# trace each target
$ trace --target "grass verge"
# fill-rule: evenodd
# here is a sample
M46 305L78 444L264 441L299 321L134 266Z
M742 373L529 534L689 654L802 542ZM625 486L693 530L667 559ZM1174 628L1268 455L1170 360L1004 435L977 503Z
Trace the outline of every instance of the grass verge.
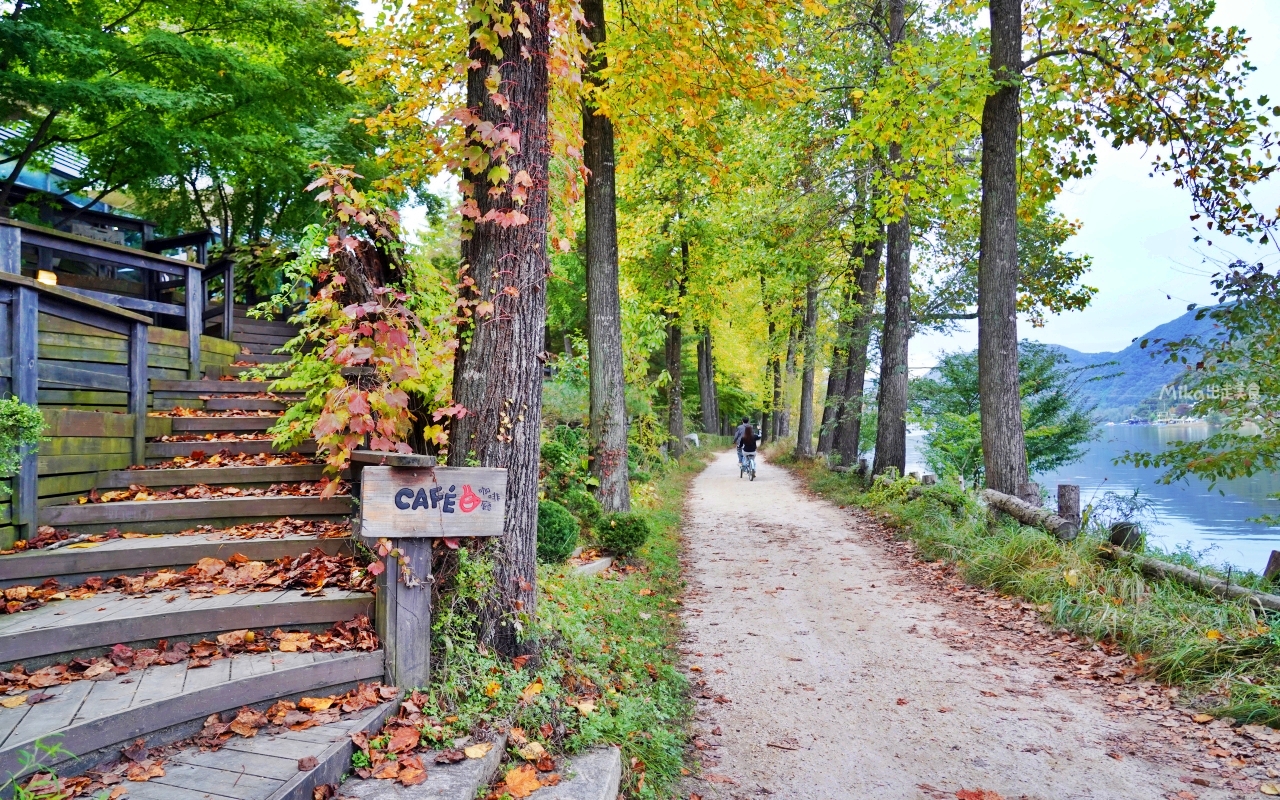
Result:
M865 489L852 474L831 472L820 461L799 462L782 452L769 460L788 466L815 492L837 503L867 509L904 539L914 542L922 559L952 562L966 581L1034 602L1049 622L1077 634L1117 642L1133 655L1151 678L1184 688L1196 704L1211 712L1255 724L1280 724L1280 616L1237 601L1219 599L1174 581L1151 581L1132 568L1099 558L1104 531L1086 530L1072 543L1061 543L1048 534L1007 519L995 523L974 496L947 482L928 488L916 499L907 494L916 483L910 478ZM1149 550L1144 554L1223 577L1215 568L1197 562L1190 553ZM1262 579L1258 575L1234 573L1232 581L1262 589Z
M704 467L712 449L705 444L673 464L660 479L636 487L634 509L648 519L652 535L637 554L596 577L576 576L570 566L540 566L540 596L535 633L541 641L541 659L527 662L503 660L485 649L477 635L481 602L492 583L492 567L482 554L460 550L433 624L433 679L427 693L445 721L438 733L439 740L509 723L553 753L571 754L602 743L621 746L624 765L623 794L628 798L667 798L680 778L691 710L686 679L678 670L679 597L684 588L679 565L680 526L687 485ZM512 763L521 763L515 747L511 748Z

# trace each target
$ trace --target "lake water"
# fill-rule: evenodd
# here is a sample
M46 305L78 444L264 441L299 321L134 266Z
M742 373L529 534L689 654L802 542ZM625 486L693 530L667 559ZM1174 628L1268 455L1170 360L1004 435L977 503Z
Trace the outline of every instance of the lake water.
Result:
M1127 451L1159 451L1167 442L1205 439L1211 428L1206 424L1158 426L1144 425L1118 425L1100 428L1101 437L1079 462L1034 478L1055 497L1057 483L1080 484L1083 505L1109 491L1128 494L1137 489L1152 502L1157 521L1151 527L1150 541L1168 549L1187 544L1195 552L1207 551L1206 560L1261 572L1272 550L1280 548L1280 527L1268 527L1247 520L1263 514L1280 514L1280 502L1267 496L1280 491L1280 474L1260 474L1250 479L1219 482L1211 492L1206 481L1192 479L1166 486L1155 482L1161 471L1113 464L1113 460ZM921 435L909 435L908 462L921 463L918 451Z

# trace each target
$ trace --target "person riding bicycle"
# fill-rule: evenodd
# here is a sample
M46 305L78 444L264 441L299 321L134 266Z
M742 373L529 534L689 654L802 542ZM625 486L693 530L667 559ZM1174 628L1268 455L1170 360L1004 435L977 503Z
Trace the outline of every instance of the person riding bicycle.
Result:
M735 430L734 441L737 451L740 466L745 463L745 458L744 453L755 453L757 448L758 438L748 419L744 417L741 425Z

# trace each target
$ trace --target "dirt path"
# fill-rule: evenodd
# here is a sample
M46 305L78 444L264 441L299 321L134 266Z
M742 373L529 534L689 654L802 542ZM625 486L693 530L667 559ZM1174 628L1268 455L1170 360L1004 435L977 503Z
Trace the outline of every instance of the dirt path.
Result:
M684 791L708 798L778 797L799 800L923 798L1103 798L1114 799L1259 797L1258 784L1208 768L1224 764L1204 755L1202 743L1187 738L1210 729L1169 708L1167 691L1129 679L1077 681L1065 650L1085 651L1094 664L1120 663L1094 647L1050 634L1021 605L951 586L895 551L875 522L811 496L784 470L762 462L756 482L738 479L735 455L726 452L694 482L687 506L687 577L685 664L699 699L695 725L702 778L688 780ZM1169 744L1169 728L1177 728L1187 747ZM1129 703L1150 712L1115 711L1114 702ZM1135 696L1108 702L1108 696L1124 689Z

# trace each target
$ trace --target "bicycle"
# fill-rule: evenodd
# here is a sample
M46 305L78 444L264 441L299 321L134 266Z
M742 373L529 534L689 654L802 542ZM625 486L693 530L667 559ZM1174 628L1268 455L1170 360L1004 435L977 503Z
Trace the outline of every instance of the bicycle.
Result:
M740 479L745 475L750 474L750 481L754 481L756 476L756 454L753 452L744 452L740 461Z

